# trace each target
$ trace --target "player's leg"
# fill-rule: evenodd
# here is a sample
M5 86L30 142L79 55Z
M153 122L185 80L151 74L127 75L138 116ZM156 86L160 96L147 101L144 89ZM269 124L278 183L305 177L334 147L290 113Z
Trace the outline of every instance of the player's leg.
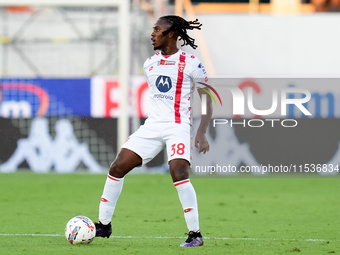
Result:
M169 135L166 141L168 158L170 171L174 184L178 192L179 198L184 211L184 215L189 232L189 238L180 246L198 246L203 245L203 240L199 228L198 211L196 193L191 183L189 178L191 154L191 141L190 126L182 125L175 125L169 129Z
M111 221L115 208L118 199L121 193L123 185L124 180L124 176L134 168L142 164L142 158L134 152L126 148L122 148L115 161L111 164L109 173L107 177L100 203L99 210L99 223L96 223L96 236L107 237L107 238L111 235L112 231L111 225Z
M121 151L118 155L115 161L111 164L109 173L105 185L100 204L99 217L100 222L96 225L97 229L97 236L109 237L112 231L110 222L119 196L122 190L124 180L124 176L134 168L142 165L153 159L163 148L163 141L159 138L160 128L148 125L143 125L133 134L129 138L124 144Z
M179 198L183 208L184 212L185 221L186 221L189 232L187 240L181 244L182 247L189 246L199 246L203 245L203 239L199 229L198 209L196 193L190 181L189 176L190 165L188 161L184 159L174 159L169 162L170 170L174 185L178 192Z

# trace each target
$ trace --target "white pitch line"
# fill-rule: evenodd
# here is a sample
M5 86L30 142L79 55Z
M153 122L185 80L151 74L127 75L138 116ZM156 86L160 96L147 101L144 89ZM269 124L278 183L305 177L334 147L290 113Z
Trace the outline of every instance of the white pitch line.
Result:
M302 240L296 239L289 239L267 238L243 238L221 237L204 237L204 239L211 240L235 240L256 241L296 241L317 242L324 242L328 240L322 239L300 239ZM142 237L134 236L111 236L111 238L124 239L182 239L187 237L181 236L183 237L178 237L156 236L146 236ZM58 234L30 234L26 233L20 234L0 233L0 236L27 236L48 237L57 237L62 236L64 235ZM332 240L335 241L340 241L338 240Z
M0 233L0 236L31 236L46 237L54 237L63 236L59 234L25 234L27 233L19 234L12 234L4 233Z
M268 238L238 238L218 237L208 237L204 236L203 238L209 240L237 240L256 241L298 241L317 242L323 242L328 240L322 239L304 239L300 240L298 239L288 239ZM154 237L148 236L143 237L131 236L111 236L111 238L131 239L135 238L146 239L182 239L187 237L179 237L155 236ZM339 240L334 240L337 241Z

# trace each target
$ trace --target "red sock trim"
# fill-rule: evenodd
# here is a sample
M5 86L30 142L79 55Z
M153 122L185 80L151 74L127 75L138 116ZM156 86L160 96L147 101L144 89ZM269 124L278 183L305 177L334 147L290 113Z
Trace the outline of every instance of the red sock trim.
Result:
M182 181L174 183L174 186L176 186L190 182L190 180L184 180L186 181Z
M115 181L119 181L119 180L109 175L108 174L108 178Z

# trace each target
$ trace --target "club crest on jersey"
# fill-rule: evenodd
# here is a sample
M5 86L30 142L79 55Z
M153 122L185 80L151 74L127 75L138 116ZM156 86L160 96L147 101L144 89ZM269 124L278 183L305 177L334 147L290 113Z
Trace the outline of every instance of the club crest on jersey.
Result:
M175 61L170 61L161 59L158 63L158 65L175 65Z
M183 72L186 65L185 62L180 62L179 65L179 71L182 72Z
M172 87L172 85L171 78L167 76L159 76L156 81L156 86L159 91L164 93L169 91Z

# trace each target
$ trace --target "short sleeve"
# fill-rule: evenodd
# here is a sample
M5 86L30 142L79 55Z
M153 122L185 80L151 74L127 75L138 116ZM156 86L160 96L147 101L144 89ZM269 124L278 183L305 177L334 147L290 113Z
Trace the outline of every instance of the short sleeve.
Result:
M207 73L204 66L203 65L197 58L195 62L193 62L192 70L191 75L192 82L193 81L197 86L197 83L207 83L208 81Z

